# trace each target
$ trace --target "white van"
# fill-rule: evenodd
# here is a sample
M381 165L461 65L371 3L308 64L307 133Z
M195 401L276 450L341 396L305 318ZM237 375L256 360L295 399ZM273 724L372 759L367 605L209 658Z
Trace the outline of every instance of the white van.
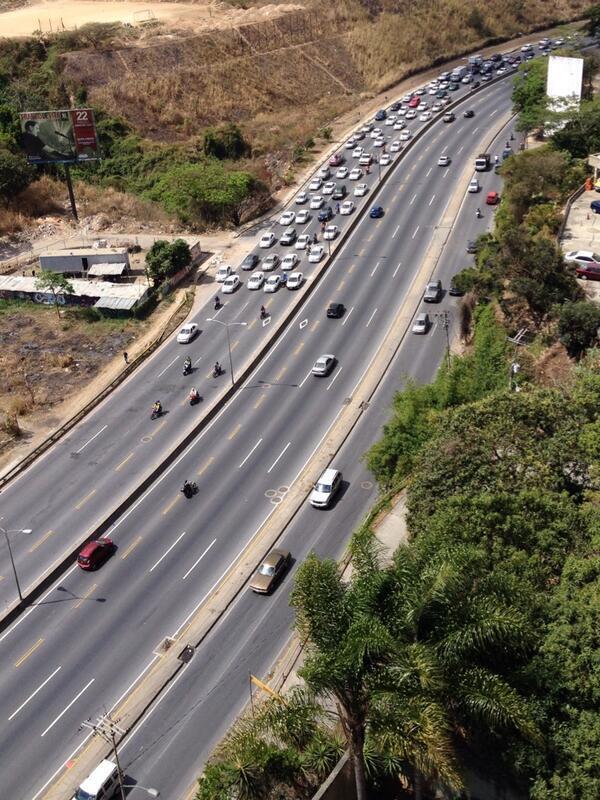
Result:
M119 786L119 781L118 770L116 764L110 760L104 759L82 783L73 797L73 800L108 800L113 797Z
M314 484L314 488L309 497L309 501L313 507L320 508L325 508L329 506L332 500L339 490L342 483L342 474L339 470L332 468L328 468L323 472L318 481Z

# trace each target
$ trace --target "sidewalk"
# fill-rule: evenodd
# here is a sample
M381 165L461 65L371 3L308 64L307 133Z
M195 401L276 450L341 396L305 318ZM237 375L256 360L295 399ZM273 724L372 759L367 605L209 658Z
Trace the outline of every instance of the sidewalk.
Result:
M577 250L589 250L596 252L600 252L600 215L591 211L590 202L600 199L600 193L591 190L583 192L573 203L567 218L561 241L562 249L564 253ZM588 281L578 281L589 300L600 303L600 281Z

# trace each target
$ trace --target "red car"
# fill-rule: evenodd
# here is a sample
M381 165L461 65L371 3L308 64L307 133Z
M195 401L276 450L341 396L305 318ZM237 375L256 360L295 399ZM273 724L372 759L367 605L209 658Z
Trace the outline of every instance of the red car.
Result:
M489 205L496 205L499 201L499 197L498 193L494 191L491 191L487 193L486 200L486 204Z
M345 159L343 153L336 153L330 159L328 164L332 167L338 167L343 163Z
M600 280L600 269L597 265L589 264L577 264L575 271L577 277L583 280Z
M83 547L78 556L77 562L80 567L85 570L94 570L101 566L113 553L116 548L112 540L105 537L89 542Z
M421 101L419 96L415 96L410 99L408 106L410 108L417 108L420 104Z

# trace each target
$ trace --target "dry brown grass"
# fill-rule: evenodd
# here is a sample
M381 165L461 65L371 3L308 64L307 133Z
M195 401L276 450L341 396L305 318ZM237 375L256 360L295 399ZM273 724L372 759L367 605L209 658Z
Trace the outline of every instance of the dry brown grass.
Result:
M434 59L447 59L478 47L487 39L510 35L580 15L589 0L530 0L526 4L520 0L377 0L377 4L361 0L305 0L307 8L265 22L160 40L115 51L83 51L64 55L64 72L67 82L87 85L92 100L114 114L125 115L144 136L172 141L173 137L183 140L201 133L205 126L226 121L241 123L253 143L257 155L298 144L340 113L352 108L364 94L377 92L416 70L431 66ZM380 13L369 14L370 5L380 9Z
M65 203L57 199L65 196L66 191L64 185L44 174L40 179L36 181L15 197L8 206L0 209L0 236L10 236L28 227L33 219L50 214L64 213Z
M108 221L112 222L133 220L164 225L171 221L170 217L156 204L111 188L104 188L78 181L75 186L78 206L81 215L89 216L99 214L105 215Z

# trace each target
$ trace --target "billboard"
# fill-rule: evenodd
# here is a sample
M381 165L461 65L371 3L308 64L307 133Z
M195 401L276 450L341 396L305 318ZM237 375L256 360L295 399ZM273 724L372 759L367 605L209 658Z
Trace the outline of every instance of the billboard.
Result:
M93 109L67 109L63 110L24 112L20 114L21 134L20 142L29 162L33 164L56 163L80 163L98 159L100 155L93 113Z
M574 57L550 56L548 61L547 84L547 95L550 100L549 106L551 110L558 112L578 109L581 98L583 70L584 58Z

